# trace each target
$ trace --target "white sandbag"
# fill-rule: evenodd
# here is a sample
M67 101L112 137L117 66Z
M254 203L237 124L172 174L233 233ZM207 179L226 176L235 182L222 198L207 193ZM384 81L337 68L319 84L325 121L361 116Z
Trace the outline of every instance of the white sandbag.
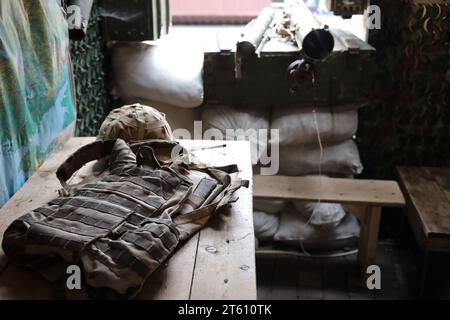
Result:
M280 200L266 200L254 199L253 202L253 206L255 210L261 211L273 214L278 213L284 210L287 206L288 202Z
M307 249L320 250L333 250L354 244L359 236L360 230L359 223L355 217L347 213L340 223L334 228L324 228L320 226L316 226L307 223L308 219L301 214L291 205L280 216L280 224L277 232L273 238L275 241Z
M269 108L232 108L227 106L217 105L207 105L202 108L202 118L204 132L208 131L210 135L204 135L204 139L211 139L210 134L216 137L220 133L224 140L245 140L250 141L251 147L252 164L256 164L261 155L266 152L268 141L269 122L270 112Z
M279 129L279 140L280 146L302 145L318 143L317 128L316 130L314 115L311 108L274 108L272 118L271 129ZM345 110L336 110L329 108L317 108L316 113L317 125L319 129L321 139L323 143L339 142L350 139L356 134L358 126L358 113L357 109Z
M154 42L142 42L138 43L128 42L121 42L113 44L111 50L111 56L113 71L113 94L123 99L140 98L163 103L176 107L193 108L202 104L204 95L202 74L203 70L204 54L202 50L185 39L168 36Z
M361 163L358 148L353 140L349 140L339 144L328 146L324 146L321 170L323 174L342 176L362 174L363 166ZM318 174L319 170L320 148L317 146L313 147L309 146L293 146L289 147L280 147L280 168L279 173L283 175L294 176L298 176L312 174Z
M312 202L298 201L293 201L292 203L296 209L303 217L307 219L311 225L315 226L330 227L336 227L341 221L345 217L346 213L344 209L341 204L325 203Z
M174 134L174 139L194 139L194 121L201 121L201 108L184 108L176 107L159 102L151 101L144 99L129 99L124 101L128 104L140 103L142 104L151 106L155 108L166 115L166 119L170 126ZM189 133L189 137L185 137L184 131L185 129Z
M255 210L253 216L255 236L259 241L267 241L271 240L277 231L279 226L279 216L276 214L265 213L265 212Z

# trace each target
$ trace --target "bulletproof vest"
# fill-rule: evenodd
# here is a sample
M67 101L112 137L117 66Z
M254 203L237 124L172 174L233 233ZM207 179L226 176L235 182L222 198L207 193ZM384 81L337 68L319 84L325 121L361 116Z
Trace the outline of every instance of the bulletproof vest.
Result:
M202 228L217 209L233 201L233 192L247 183L238 179L236 164L220 168L203 165L178 144L165 141L147 141L132 145L119 140L98 141L81 148L66 160L57 171L57 175L63 186L59 197L14 221L5 232L2 245L5 253L14 263L35 268L52 281L63 280L68 265L79 265L83 274L83 285L92 297L106 297L105 292L113 292L116 297L133 298L138 293L146 279L185 241ZM70 185L66 181L87 162L109 156L109 165L106 171L97 176L90 177L78 185Z

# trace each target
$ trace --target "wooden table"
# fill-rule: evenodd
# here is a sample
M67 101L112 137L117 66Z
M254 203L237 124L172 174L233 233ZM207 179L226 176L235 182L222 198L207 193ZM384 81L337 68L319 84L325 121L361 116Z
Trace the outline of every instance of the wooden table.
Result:
M227 148L195 151L196 157L209 164L218 166L233 163L238 163L241 178L250 180L250 187L238 190L236 194L240 199L229 208L224 209L213 216L207 226L193 237L163 266L150 277L138 299L186 300L191 299L219 299L250 300L256 299L255 249L253 225L252 191L252 172L249 143L244 141L189 141L185 140L180 143L187 148L225 144ZM0 211L0 238L13 220L54 198L61 187L55 173L60 164L72 153L80 147L93 141L93 138L72 138L40 168ZM55 288L34 271L17 267L9 263L2 249L0 249L0 299L55 299ZM75 180L82 180L90 170L89 164L79 171Z
M410 167L398 167L397 169L399 176L400 184L405 195L407 203L406 210L406 215L418 243L425 253L424 257L420 290L421 298L424 295L427 276L427 270L430 252L450 252L450 168Z

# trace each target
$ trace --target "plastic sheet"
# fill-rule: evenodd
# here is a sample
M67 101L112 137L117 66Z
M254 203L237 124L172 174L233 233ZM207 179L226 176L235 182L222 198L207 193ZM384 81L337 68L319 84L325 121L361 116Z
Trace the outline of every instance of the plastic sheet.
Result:
M63 15L58 0L1 0L0 5L0 121L0 206L4 204L24 183L55 148L58 144L58 138L64 129L70 128L75 119L75 112L70 69L68 27Z

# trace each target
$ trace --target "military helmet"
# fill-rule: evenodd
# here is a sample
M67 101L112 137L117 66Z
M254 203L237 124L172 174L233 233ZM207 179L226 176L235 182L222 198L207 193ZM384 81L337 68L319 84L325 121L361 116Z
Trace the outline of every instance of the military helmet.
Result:
M172 131L168 123L164 114L152 107L139 104L134 104L132 105L127 105L113 110L105 119L99 131L97 138L99 140L123 139L128 142L131 141L147 140L151 139L168 140L173 140Z

